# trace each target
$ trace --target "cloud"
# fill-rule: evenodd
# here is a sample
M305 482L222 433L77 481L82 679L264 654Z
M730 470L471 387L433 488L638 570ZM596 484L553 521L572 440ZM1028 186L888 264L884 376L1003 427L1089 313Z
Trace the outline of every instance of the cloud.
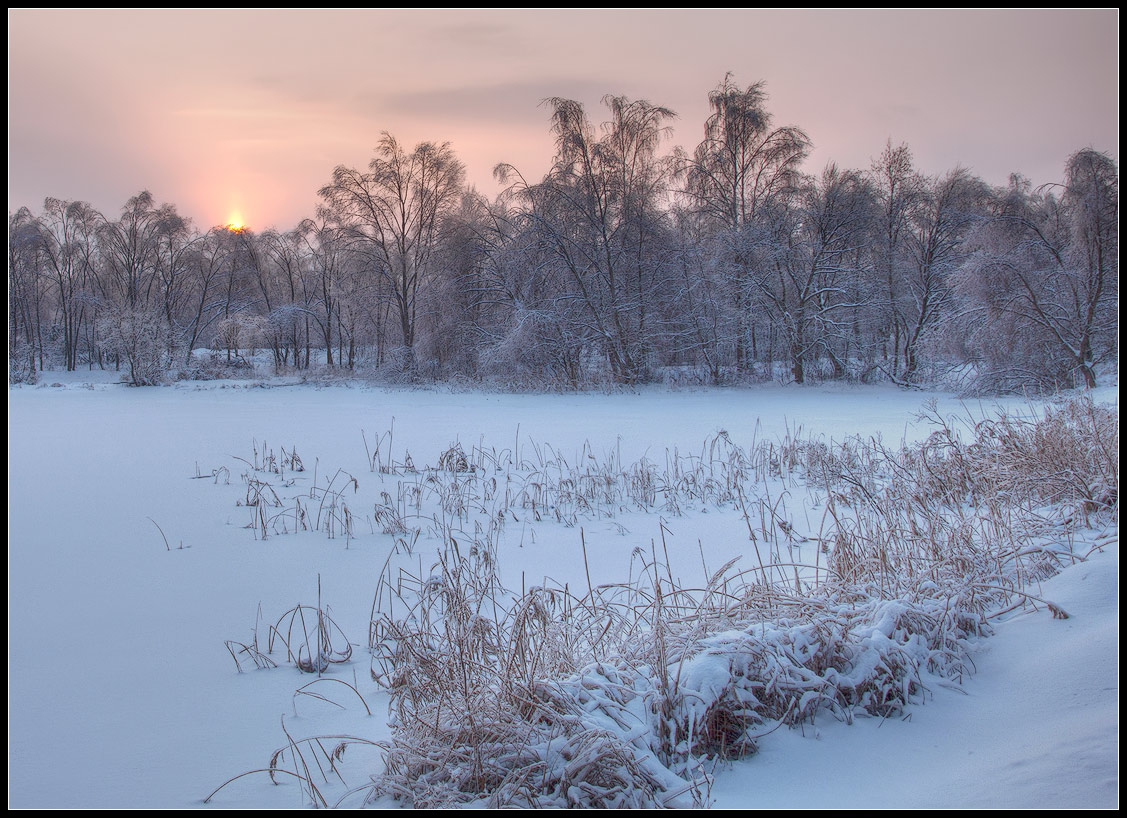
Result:
M564 97L583 101L598 99L608 91L609 83L575 78L554 78L449 88L412 92L404 92L370 98L368 104L385 113L445 121L470 120L509 124L547 118L539 108L544 100L553 97Z
M515 35L514 29L509 25L497 22L486 22L482 20L467 20L441 24L434 27L433 31L439 37L457 45L473 47L503 48L510 51L515 47L521 48L522 40Z

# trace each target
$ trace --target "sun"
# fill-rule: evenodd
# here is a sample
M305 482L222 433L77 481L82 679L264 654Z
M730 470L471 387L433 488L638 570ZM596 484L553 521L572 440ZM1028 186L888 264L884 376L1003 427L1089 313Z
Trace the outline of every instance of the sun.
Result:
M226 225L226 229L232 232L243 232L246 228L245 222L240 211L238 210L232 210L229 215Z

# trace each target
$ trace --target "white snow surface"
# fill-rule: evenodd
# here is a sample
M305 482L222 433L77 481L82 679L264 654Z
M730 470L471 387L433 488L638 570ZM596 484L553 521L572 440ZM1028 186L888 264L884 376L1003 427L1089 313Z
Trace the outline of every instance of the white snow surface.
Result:
M365 645L373 592L394 540L360 522L354 540L312 532L255 539L239 476L253 443L297 449L310 472L316 463L322 479L340 467L357 478L366 515L388 478L369 472L361 429L370 443L394 426L393 455L432 465L452 443L528 453L545 444L573 459L583 450L663 463L668 451L693 451L722 429L741 445L796 432L825 439L879 435L890 445L926 436L929 429L913 419L927 399L937 400L940 414L980 415L994 404L965 404L952 396L878 386L783 387L597 394L537 395L225 381L134 390L104 378L48 372L38 386L9 388L8 710L10 808L197 808L220 783L263 766L290 736L349 734L375 740L388 739L387 699L370 680ZM1042 609L1002 620L974 656L978 672L961 687L931 684L932 695L903 719L859 719L849 726L825 718L800 730L780 729L761 739L758 755L717 767L710 797L721 807L1117 807L1118 803L1118 537L1089 558L1043 583L1040 593L1072 614L1059 621ZM634 548L649 549L665 520L674 570L696 577L745 552L747 527L739 514L697 508L679 518L638 512L582 522L589 560L585 569L578 531L550 520L509 523L499 557L508 586L535 585L545 577L579 586L626 580ZM318 577L323 601L356 647L351 663L333 666L330 675L357 685L374 713L369 717L354 697L333 694L341 709L294 692L313 678L291 666L238 673L223 641L249 641L261 606L260 632L294 604L317 605ZM214 807L300 807L306 803L297 784L253 774L228 785L212 801ZM378 751L349 748L344 768L356 785L378 770ZM410 560L427 563L439 544L423 535ZM231 485L190 477L226 466ZM1003 402L1010 412L1031 412L1029 402ZM1118 403L1115 387L1096 399Z

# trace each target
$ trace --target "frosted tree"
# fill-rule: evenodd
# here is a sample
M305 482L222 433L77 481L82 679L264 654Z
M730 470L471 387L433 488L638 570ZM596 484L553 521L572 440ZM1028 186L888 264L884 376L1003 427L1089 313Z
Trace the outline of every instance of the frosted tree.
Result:
M8 250L9 378L11 382L34 382L37 369L42 370L47 362L43 329L50 307L49 280L45 274L44 242L38 221L27 208L20 208L9 216Z
M231 259L233 248L229 231L223 227L216 227L194 241L185 261L185 279L180 320L187 350L185 363L190 363L193 350L201 340L207 338L214 324L228 314L230 301L230 283Z
M62 349L66 370L73 371L77 368L79 344L82 332L92 313L91 305L96 294L97 256L97 236L105 218L86 202L69 202L50 198L45 201L43 215L38 221L42 243L44 267L54 286L56 321L61 330Z
M807 379L809 363L824 354L830 359L836 377L844 374L845 366L836 344L852 329L856 277L863 274L872 238L874 195L866 179L857 171L842 171L831 163L817 179L809 179L800 190L795 207L780 211L772 248L762 251L755 261L757 298L783 331L793 380L801 384Z
M268 230L260 236L262 251L268 261L272 286L276 294L273 307L268 316L268 335L274 355L276 370L292 364L295 368L308 368L310 364L310 330L313 317L310 266L303 233L299 229L283 232Z
M870 173L878 200L877 219L877 233L873 245L875 263L884 292L884 336L892 342L891 354L884 355L891 365L891 376L895 379L898 373L902 346L908 331L904 314L905 282L911 263L910 254L906 245L911 217L924 194L925 180L914 168L910 150L906 144L894 148L890 140L879 158L873 163Z
M799 168L811 145L804 131L792 126L774 127L766 107L767 95L763 81L742 89L734 84L730 74L709 95L710 115L705 124L705 136L691 158L683 157L687 178L686 190L697 210L716 226L736 230L755 221L757 212L777 198L789 195L800 179Z
M984 183L964 169L958 167L943 177L926 181L913 205L904 237L904 245L910 260L900 280L900 297L896 314L903 327L904 378L909 381L915 379L920 363L920 349L929 332L940 324L953 309L953 284L957 271L967 256L966 238L973 227L982 219L989 191Z
M961 271L960 284L969 323L977 328L977 347L990 368L987 374L993 383L1006 387L1031 385L1051 390L1076 383L1092 388L1097 383L1097 366L1117 352L1118 316L1118 167L1109 157L1089 149L1074 154L1067 163L1064 184L1032 190L1026 180L1013 176L1010 186L997 197L992 216L974 235L974 251Z
M545 240L540 219L547 214L536 210L536 196L522 181L490 205L480 238L483 252L479 274L482 292L478 307L475 329L480 339L478 361L482 372L512 383L529 384L564 383L575 389L582 380L583 350L598 346L585 327L582 307L571 297L565 267L555 262L555 249Z
M133 309L147 306L157 281L158 248L162 225L162 214L155 205L152 194L146 190L129 199L117 221L107 221L102 225L99 237L100 241L103 288L112 302Z
M407 367L413 366L415 335L420 293L429 286L436 272L434 265L446 217L459 203L464 179L464 169L449 144L420 143L410 154L389 134L385 132L366 173L342 166L335 168L331 183L321 189L320 194L337 222L352 233L356 250L363 255L370 275L380 278L397 318Z
M681 167L690 208L700 216L712 245L710 253L730 294L735 320L733 330L736 365L742 370L748 367L749 351L754 358L755 335L751 309L752 260L759 245L768 240L767 214L785 204L801 179L799 169L811 146L806 133L793 126L775 127L766 108L767 96L763 81L742 89L733 83L730 73L709 95L710 115L705 124L704 138L691 157L681 156ZM709 302L698 298L698 307Z
M127 363L129 374L129 382L135 386L155 385L165 377L171 364L171 332L164 315L159 309L129 306L122 304L106 308L98 319L98 328L102 343L106 350Z
M556 156L549 174L538 185L528 185L510 166L498 166L500 178L515 182L537 244L536 250L558 271L563 290L553 319L566 317L576 323L569 332L575 337L591 337L607 361L613 379L620 383L633 383L645 377L655 343L664 330L658 307L671 275L668 247L668 219L663 207L673 169L670 158L659 156L658 150L674 112L646 101L610 96L603 98L611 116L600 138L579 102L558 98L551 99L553 132L556 138Z
M162 315L168 331L162 334L169 344L168 357L173 358L172 346L177 342L177 320L187 281L188 253L194 240L189 222L178 214L174 205L166 204L157 207L151 193L143 191L128 200L118 220L104 222L99 232L99 261L100 307L107 310L127 310L146 314L142 323L150 323ZM90 355L100 354L91 338Z
M307 260L304 284L308 291L309 314L319 331L320 339L325 350L326 365L332 366L334 362L333 350L334 342L339 340L341 301L346 291L346 278L350 261L349 255L350 231L337 223L323 210L317 220L307 219L298 227L298 234L304 246L304 253Z
M1096 386L1095 364L1117 353L1118 335L1118 166L1107 156L1089 148L1075 153L1067 163L1064 199L1071 230L1066 266L1070 273L1064 277L1065 303L1073 306L1077 313L1073 335L1077 342L1067 346L1084 378L1086 387Z
M427 360L431 375L436 377L453 371L471 375L476 371L476 355L481 337L479 331L490 295L486 279L489 254L494 251L500 238L493 221L494 213L485 199L473 189L463 193L458 207L450 212L440 249L434 285L423 295L420 313L420 353Z

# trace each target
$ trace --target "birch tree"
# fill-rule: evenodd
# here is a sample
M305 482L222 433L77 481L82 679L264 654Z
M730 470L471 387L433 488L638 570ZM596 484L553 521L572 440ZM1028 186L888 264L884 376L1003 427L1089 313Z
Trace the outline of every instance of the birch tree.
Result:
M769 240L765 215L791 198L801 177L799 169L811 146L808 136L794 126L775 127L766 106L767 96L763 81L742 89L733 83L730 73L708 96L711 113L705 124L704 138L691 157L682 157L686 196L712 238L712 256L730 293L735 321L733 332L736 366L745 371L755 347L754 322L751 313L752 259L759 244Z
M655 342L663 331L658 305L671 273L665 238L669 226L663 204L673 169L672 160L657 153L674 112L646 101L610 96L603 98L611 116L600 138L579 102L560 98L547 100L552 109L552 129L556 139L556 155L551 170L540 184L529 186L509 165L497 168L501 179L516 180L539 251L544 252L544 261L558 269L563 286L556 316L569 315L575 322L571 335L594 338L617 383L633 383L645 377Z

